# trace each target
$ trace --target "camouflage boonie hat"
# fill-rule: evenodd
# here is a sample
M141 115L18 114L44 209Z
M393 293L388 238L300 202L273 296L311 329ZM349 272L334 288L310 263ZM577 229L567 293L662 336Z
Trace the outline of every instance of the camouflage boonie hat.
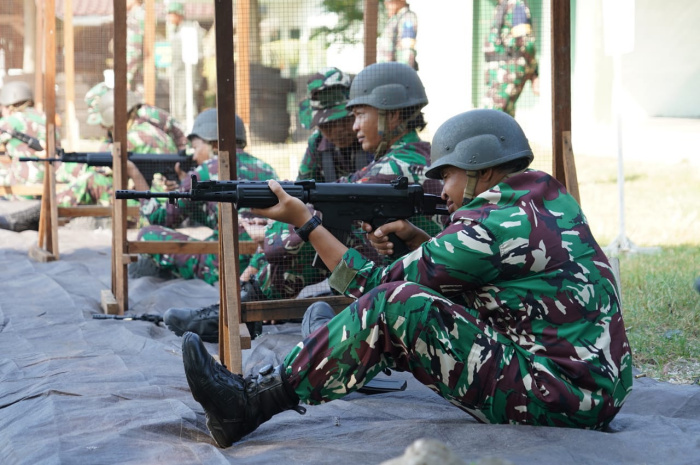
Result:
M184 7L183 3L175 1L172 1L167 3L166 13L175 13L184 16Z
M99 106L100 99L108 92L112 90L105 82L101 82L90 89L86 94L84 99L87 106L87 114L88 114L86 122L91 125L100 125L102 121L101 112Z
M345 107L349 94L351 79L349 75L334 67L322 69L310 78L307 85L307 98L299 104L299 116L302 127L306 129L312 129L321 124L347 117L350 113Z

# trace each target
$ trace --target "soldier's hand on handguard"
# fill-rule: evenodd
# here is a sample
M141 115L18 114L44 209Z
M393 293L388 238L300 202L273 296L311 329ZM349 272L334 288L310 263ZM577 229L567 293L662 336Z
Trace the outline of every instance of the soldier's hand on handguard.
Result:
M274 180L269 180L268 184L273 193L277 196L279 202L271 207L263 209L259 209L255 208L251 209L251 213L268 218L290 224L297 228L301 227L311 218L312 214L309 209L300 199L293 197L286 193L279 183Z
M369 223L363 223L362 227L368 234L367 236L372 246L382 255L393 255L394 244L389 240L389 234L394 233L399 238L404 241L407 247L412 251L421 246L421 244L429 240L430 236L424 231L406 220L400 220L384 224L374 230Z
M148 183L143 175L133 161L127 159L127 175L134 183L134 190L138 190L143 191L149 190L149 186Z

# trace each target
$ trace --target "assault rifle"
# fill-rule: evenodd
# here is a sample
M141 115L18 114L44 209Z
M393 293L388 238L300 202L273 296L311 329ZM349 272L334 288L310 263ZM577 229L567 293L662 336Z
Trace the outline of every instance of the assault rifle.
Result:
M418 184L409 184L407 177L400 177L388 184L318 183L312 180L279 182L283 189L290 195L312 205L322 213L322 224L337 238L345 244L354 221L359 220L370 224L375 228L392 221L409 218L415 215L448 215L448 211L440 196L424 193L422 186ZM171 203L178 199L189 199L193 201L226 202L234 204L236 209L247 208L266 208L279 203L276 195L270 190L267 181L198 181L193 175L191 191L187 192L162 192L117 190L114 195L118 199L168 198ZM390 239L394 246L394 256L401 256L408 252L408 247L397 237L392 235Z
M110 319L130 321L137 320L147 321L152 322L158 326L163 321L163 317L158 314L144 314L132 316L125 315L101 314L92 314L92 319Z
M184 149L176 153L170 154L128 153L128 159L134 163L150 185L155 174L160 173L170 180L179 180L174 169L175 163L180 163L180 169L187 172L194 168L196 164L192 156L186 155ZM66 152L61 148L57 149L58 157L52 158L26 157L19 157L19 161L50 162L84 163L90 166L112 167L112 156L111 152Z
M40 151L44 150L39 140L33 137L26 134L13 129L9 131L4 129L0 128L0 132L8 134L13 138L17 139L27 144L32 150L36 151Z

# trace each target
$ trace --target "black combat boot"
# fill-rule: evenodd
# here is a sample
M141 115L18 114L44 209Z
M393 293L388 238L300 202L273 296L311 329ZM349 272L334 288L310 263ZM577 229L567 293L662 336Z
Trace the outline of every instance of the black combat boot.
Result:
M283 411L293 409L303 415L307 409L299 405L299 398L287 381L282 364L275 368L271 365L267 365L260 370L258 374L246 378L230 372L209 354L198 336L188 331L183 337L182 353L186 377L194 399L202 405L206 414L208 429L218 445L223 448L228 447L255 429L274 415Z
M166 326L177 335L180 336L189 331L198 334L203 341L216 343L218 342L219 332L219 321L220 305L217 303L200 309L190 308L171 308L166 311L163 316L163 321Z

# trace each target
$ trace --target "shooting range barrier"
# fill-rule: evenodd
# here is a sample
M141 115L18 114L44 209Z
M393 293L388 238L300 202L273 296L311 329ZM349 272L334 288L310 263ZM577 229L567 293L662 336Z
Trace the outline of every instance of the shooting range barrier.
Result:
M209 48L202 54L207 87L197 104L197 112L214 105L218 110L219 180L238 179L233 115L238 113L248 128L248 147L250 153L274 166L281 179L294 179L311 131L300 126L296 106L305 95L307 78L324 66L336 66L353 75L377 59L377 36L385 20L385 9L379 0L365 0L361 6L363 17L353 32L323 31L306 19L325 17L319 2L267 2L255 0L223 1L209 2L185 2L185 17L198 22L206 32L203 40ZM127 3L119 0L96 2L94 7L103 12L87 16L70 0L47 0L42 8L36 8L36 31L25 31L35 38L34 57L44 57L44 66L34 71L35 99L47 115L47 153L55 153L56 85L59 81L67 150L76 140L78 115L83 110L75 99L76 87L88 89L102 80L100 70L107 68L114 77L113 189L127 189L126 167L127 139ZM309 304L318 299L290 299L240 303L238 254L253 254L257 245L237 239L238 217L231 204L219 205L219 241L131 241L127 239L129 210L126 201L115 201L112 207L79 207L75 209L59 209L52 200L57 192L53 175L47 175L39 191L44 200L36 259L58 258L57 228L61 217L104 215L112 217L112 288L102 291L102 309L109 314L124 314L128 309L129 295L127 266L141 254L219 254L220 328L219 354L222 361L234 371L240 370L241 351L251 343L244 322L300 318ZM533 142L535 157L534 167L549 171L579 199L571 135L571 95L570 2L531 1L530 5L538 41L542 97L536 97L527 86L518 103L518 118L528 135L539 134ZM493 5L486 0L477 0L469 7L459 4L460 23L470 27L450 30L452 34L465 34L467 43L474 37L469 56L454 62L457 75L451 75L451 82L465 81L463 86L455 86L453 99L447 98L439 77L445 75L444 64L430 52L418 55L419 70L431 103L425 108L429 126L421 136L428 141L441 122L458 112L446 105L458 101L461 112L478 106L483 92L483 35L489 30ZM169 110L167 61L161 51L167 48L166 16L162 2L144 0L143 63L139 90L145 102ZM442 37L450 18L428 16L426 2L413 2L412 6L422 20L417 47ZM322 298L339 311L353 299L341 296ZM56 75L56 55L63 56L60 79ZM62 34L56 34L56 5ZM62 37L56 53L43 53L57 48L56 37ZM470 69L467 74L459 75L460 65ZM351 11L335 13L351 17ZM343 39L354 33L353 41ZM549 119L551 128L541 124ZM85 127L86 134L96 127Z

